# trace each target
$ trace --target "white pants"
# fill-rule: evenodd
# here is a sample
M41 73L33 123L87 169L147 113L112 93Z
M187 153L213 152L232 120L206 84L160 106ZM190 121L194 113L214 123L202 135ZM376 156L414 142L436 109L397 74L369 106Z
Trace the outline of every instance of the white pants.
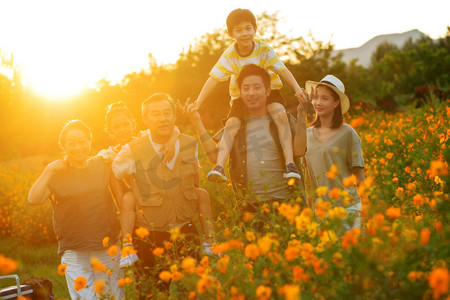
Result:
M120 251L117 255L113 256L108 255L105 247L105 250L95 251L82 251L66 250L61 259L61 263L67 265L67 268L65 272L66 281L71 299L78 299L93 300L97 299L94 289L94 283L99 279L103 279L106 283L103 295L115 296L115 299L124 299L124 294L123 289L118 287L118 281L122 274L119 267L120 257ZM101 271L93 271L90 261L92 257L96 257L106 268L106 274ZM77 291L74 289L74 280L79 276L83 276L87 281L86 287ZM108 270L112 271L112 275L108 275Z
M345 232L347 232L351 230L356 228L360 228L363 235L364 233L364 228L360 227L362 226L362 219L361 215L362 209L362 205L360 201L359 202L349 207L345 208L346 212L347 211L348 215L344 221L344 224ZM353 224L350 224L346 222L348 220L352 218L354 218L353 220Z

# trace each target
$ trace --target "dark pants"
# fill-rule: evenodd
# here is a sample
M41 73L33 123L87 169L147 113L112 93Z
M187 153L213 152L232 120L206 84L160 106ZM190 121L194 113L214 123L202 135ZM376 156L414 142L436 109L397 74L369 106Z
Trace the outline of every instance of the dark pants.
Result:
M149 235L144 241L138 238L134 239L134 245L139 259L136 264L137 268L137 273L139 284L139 289L141 297L148 294L152 286L156 285L161 292L168 293L170 284L170 282L162 282L159 278L159 273L167 268L166 264L160 265L157 258L153 254L153 250L158 247L165 248L164 242L167 241L173 242L170 239L170 232L150 231ZM198 250L200 242L199 235L196 227L194 223L189 223L180 228L180 233L184 234L185 236L183 240L177 240L176 245L176 257L172 256L172 251L167 249L162 256L170 255L171 259L190 256L198 260Z

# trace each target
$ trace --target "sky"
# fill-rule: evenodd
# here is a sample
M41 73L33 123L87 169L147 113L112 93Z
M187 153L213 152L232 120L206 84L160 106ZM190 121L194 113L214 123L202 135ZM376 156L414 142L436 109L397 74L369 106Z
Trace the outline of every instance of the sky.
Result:
M434 38L444 35L449 24L450 0L415 1L389 0L368 1L362 0L327 0L315 1L293 0L251 0L243 1L229 0L225 1L203 0L179 1L168 0L162 1L148 1L80 0L74 1L0 0L0 50L4 53L14 53L14 61L21 73L24 84L43 96L59 99L72 95L103 78L118 82L126 73L147 68L149 52L154 56L158 64L175 62L179 54L203 34L218 28L225 29L225 21L229 12L236 8L248 8L257 15L264 11L271 13L277 11L281 20L278 25L278 30L296 36L306 36L310 31L315 39L332 42L336 49L358 47L376 35L402 32L418 29Z

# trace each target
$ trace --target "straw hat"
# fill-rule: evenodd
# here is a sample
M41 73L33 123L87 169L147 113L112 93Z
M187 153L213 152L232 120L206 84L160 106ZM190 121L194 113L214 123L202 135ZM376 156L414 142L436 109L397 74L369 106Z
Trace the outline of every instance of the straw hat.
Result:
M341 80L340 80L336 77L332 75L327 75L319 82L311 81L307 81L305 85L305 88L307 92L311 92L312 88L314 88L314 89L319 85L323 85L327 86L331 88L339 95L341 104L341 108L342 114L346 113L350 107L350 102L348 97L345 93L345 87Z

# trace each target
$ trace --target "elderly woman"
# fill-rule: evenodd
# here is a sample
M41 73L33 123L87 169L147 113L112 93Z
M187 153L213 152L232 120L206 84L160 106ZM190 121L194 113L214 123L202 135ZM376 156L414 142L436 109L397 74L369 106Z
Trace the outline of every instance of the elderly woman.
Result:
M109 255L103 244L104 237L109 237L109 245L117 244L119 240L120 228L115 204L110 191L118 191L120 185L111 174L110 164L98 157L88 159L92 136L91 131L85 123L79 120L69 121L62 129L59 138L59 143L65 154L65 158L54 161L47 165L43 172L31 188L28 198L29 203L35 205L44 203L50 197L53 208L54 229L56 234L59 246L58 254L62 256L61 263L67 266L65 274L68 288L72 299L96 299L94 284L97 280L103 280L107 286L104 292L118 299L123 299L123 291L118 287L120 254ZM80 289L75 287L74 280L81 276L86 279L86 287Z

